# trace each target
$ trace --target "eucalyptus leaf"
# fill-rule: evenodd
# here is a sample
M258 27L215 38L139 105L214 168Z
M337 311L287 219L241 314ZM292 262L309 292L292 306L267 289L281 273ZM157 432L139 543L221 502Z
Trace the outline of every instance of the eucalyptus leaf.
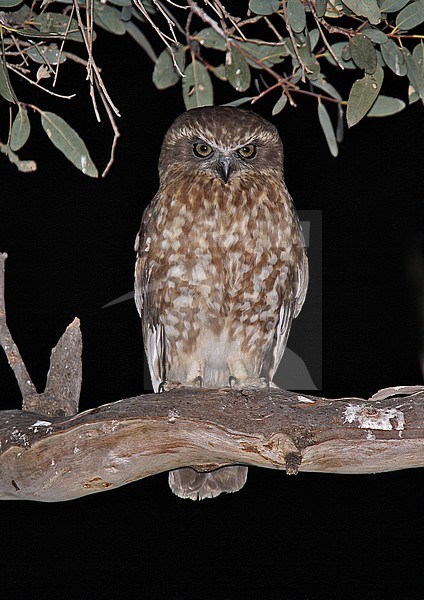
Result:
M389 39L388 42L380 47L382 56L384 60L387 65L396 75L401 76L406 75L407 71L405 54L402 48L401 48L391 39Z
M27 112L26 108L20 104L18 108L18 112L16 115L12 125L10 141L10 146L11 150L15 152L22 148L28 139L30 132L30 123Z
M400 11L403 8L411 1L409 0L383 0L380 6L381 11L384 13L388 13Z
M304 7L301 0L287 0L287 16L289 25L291 26L292 30L298 33L302 32L304 30L306 23L306 16Z
M342 41L341 42L337 42L331 46L331 48L337 58L345 69L351 69L353 70L357 68L353 60L345 60L342 56L343 47L348 46L348 42ZM336 62L329 52L326 52L325 57L331 65L337 66Z
M328 82L322 74L315 80L311 81L311 84L319 89L326 92L330 96L342 102L342 98L338 91Z
M404 53L405 51L408 78L412 86L415 90L424 103L424 80L423 67L409 51L405 48Z
M271 46L262 44L256 44L252 42L238 42L239 47L254 58L262 63L263 65L271 67L275 64L282 62L289 54L288 46L285 43ZM253 60L246 56L246 59L249 65L257 69L263 68Z
M65 62L66 58L59 50L56 44L49 44L47 45L39 46L35 46L27 50L27 55L35 62L39 64L44 64L55 65L59 62L61 63Z
M385 33L379 29L372 27L368 28L366 28L362 29L362 33L369 38L372 42L380 44L386 44L389 39Z
M0 0L0 8L10 8L18 5L23 1L21 0Z
M419 73L420 73L422 78L424 79L424 40L420 40L422 41L416 45L413 50L412 55L418 67Z
M338 147L334 130L327 110L323 104L320 101L318 104L318 116L320 124L325 136L328 146L333 157L337 157L338 153Z
M327 1L325 0L316 0L315 5L315 9L318 17L322 17L325 15L327 7Z
M272 115L274 116L281 112L283 110L287 103L287 97L283 92L281 96L274 106L272 110Z
M120 19L120 11L112 6L107 5L95 0L94 3L94 22L100 27L111 33L118 35L124 35L126 31L125 23Z
M306 68L306 75L309 80L314 80L318 78L320 74L320 65L314 54L311 53L308 38L302 33L296 35L297 49L300 58ZM287 43L287 47L292 57L293 69L301 68L300 67L298 60L293 48L292 42L288 39Z
M9 157L10 162L16 166L20 172L27 173L36 171L37 165L35 161L31 160L22 160L8 147L7 153L8 159Z
M380 91L384 76L384 71L378 64L374 74L367 74L361 79L355 81L351 89L348 100L347 111L347 118L348 126L351 127L358 123L367 113L375 101Z
M210 27L209 27L202 30L196 34L195 38L201 46L218 50L225 51L226 49L226 43L225 39L214 30Z
M130 0L108 0L110 3L116 6L123 7L131 6L132 5L132 1Z
M222 81L227 81L227 79L225 69L225 65L221 64L222 65L219 65L213 69L213 73L216 77Z
M80 170L85 174L91 177L98 177L98 173L94 164L82 139L73 128L68 125L64 119L52 112L41 112L41 123L51 142Z
M10 102L14 102L13 93L10 87L9 81L4 67L3 62L0 57L0 95L6 100Z
M337 119L336 136L336 140L339 144L343 142L344 136L344 113L343 108L341 104L338 105Z
M398 14L396 18L396 30L409 31L424 22L424 0L415 0L408 5L402 10Z
M317 44L320 38L320 34L319 29L315 28L308 32L309 36L310 46L311 51L313 51Z
M192 108L203 106L213 105L213 86L208 72L202 63L194 59L187 67L185 70L182 85L183 96L186 109L188 110Z
M125 21L125 28L128 34L140 45L151 60L156 63L157 57L155 52L149 41L142 31L136 26L134 22L130 21Z
M185 67L185 52L183 46L173 46L172 49L166 48L159 56L155 65L153 73L153 82L158 89L161 90L175 85L180 79ZM175 63L178 67L178 70L175 65Z
M377 0L343 0L343 4L344 4L355 14L359 16L363 16L367 18L371 24L375 25L379 23L381 19L381 11L378 5Z
M373 44L368 37L362 34L358 34L351 38L349 42L349 46L352 59L359 68L364 69L366 73L371 74L375 72L377 65L377 60L375 48Z
M249 9L256 14L261 15L269 15L275 13L279 8L279 0L249 0Z
M251 101L253 97L252 97L248 96L250 97L245 97L239 98L231 102L223 104L222 106L228 106L237 107L245 104Z
M406 104L401 100L397 98L379 95L373 105L369 111L366 116L369 117L383 117L393 115L401 111L405 108Z
M225 70L226 68L226 76L230 84L239 92L244 92L249 88L251 81L251 77L249 65L241 52L236 47L232 47L231 51L227 52Z

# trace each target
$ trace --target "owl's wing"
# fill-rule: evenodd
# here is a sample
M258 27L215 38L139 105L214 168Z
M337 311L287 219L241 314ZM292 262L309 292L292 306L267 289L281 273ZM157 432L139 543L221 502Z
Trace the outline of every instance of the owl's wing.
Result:
M304 248L299 257L298 262L293 274L291 292L289 295L289 300L283 303L280 308L279 318L274 337L274 342L270 351L264 360L261 372L261 376L265 377L271 381L281 360L285 349L290 331L292 320L297 317L303 305L305 299L309 278L308 261Z
M164 366L164 359L165 343L163 327L159 321L157 311L150 300L151 295L150 282L151 270L149 258L149 248L150 244L149 235L149 225L152 214L154 210L154 200L144 212L139 233L137 235L135 243L135 249L137 253L137 257L135 269L135 302L142 321L144 344L154 391L157 392L160 384L165 379Z

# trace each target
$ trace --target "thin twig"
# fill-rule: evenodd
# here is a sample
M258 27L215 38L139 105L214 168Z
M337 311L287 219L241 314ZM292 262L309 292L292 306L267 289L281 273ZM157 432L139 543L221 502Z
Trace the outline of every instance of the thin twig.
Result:
M17 69L11 65L9 63L8 65L8 69L22 77L31 84L37 87L47 93L53 96L64 99L71 99L76 96L76 94L66 95L62 95L52 91L42 86L38 83L25 76L22 71Z
M37 395L37 391L31 379L18 349L12 337L6 322L5 297L4 290L4 281L5 261L7 258L7 253L0 253L0 343L6 355L9 365L13 371L17 380L23 399L24 400L32 396Z
M320 22L320 20L316 12L315 5L309 0L308 1L308 5L312 13L320 34L325 46L336 63L340 69L344 70L344 65L340 61L334 52L327 40L325 36L322 28Z
M115 158L115 152L120 133L115 120L114 115L109 105L104 97L102 90L96 80L97 89L102 100L112 128L113 130L114 136L111 147L110 158L105 168L102 173L102 178L106 177L114 162Z
M287 8L287 4L286 0L283 0L282 4L285 24L287 30L292 43L294 53L301 69L301 79L304 84L305 80L305 72L312 73L312 72L305 64L302 60L299 53L296 40L288 18ZM283 16L281 14L280 16L283 18Z

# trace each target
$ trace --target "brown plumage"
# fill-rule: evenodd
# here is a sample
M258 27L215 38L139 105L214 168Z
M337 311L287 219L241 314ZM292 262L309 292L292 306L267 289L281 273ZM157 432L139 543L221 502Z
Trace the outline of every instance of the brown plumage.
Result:
M305 297L308 279L308 270L303 238L297 216L283 178L283 147L276 128L253 112L229 107L207 107L191 110L178 117L165 136L159 162L160 188L144 214L136 245L138 254L135 277L135 298L142 320L144 341L154 389L169 389L176 385L187 385L251 387L269 385L282 357L293 318L299 313ZM208 473L198 473L192 469L180 469L170 473L170 487L177 495L194 499L215 496L224 491L237 491L245 484L247 467L235 466Z

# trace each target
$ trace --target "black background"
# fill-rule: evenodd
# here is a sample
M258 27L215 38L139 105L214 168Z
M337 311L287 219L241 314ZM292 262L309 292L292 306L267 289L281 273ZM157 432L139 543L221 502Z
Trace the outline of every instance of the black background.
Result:
M305 474L289 478L277 471L251 468L246 486L240 493L198 503L176 499L167 488L166 473L108 492L61 504L2 502L0 509L1 591L19 598L81 597L112 598L265 598L269 599L422 598L422 499L417 488L422 474L417 470L362 476ZM84 375L81 410L141 393L143 385L142 348L139 319L131 301L102 311L101 306L131 289L134 263L133 242L144 207L157 189L157 160L164 131L184 108L179 88L159 93L150 83L151 64L132 42L102 35L98 41L98 55L109 90L121 110L121 139L114 168L104 181L85 178L50 144L32 115L36 137L20 155L38 160L38 173L22 176L3 159L1 163L0 250L8 252L6 295L9 325L38 389L43 389L51 348L74 316L80 317L84 339ZM417 309L410 278L410 257L419 240L422 188L422 107L417 103L389 120L367 119L348 133L337 160L329 154L316 117L316 102L299 98L299 110L287 108L274 119L286 146L285 178L298 209L323 211L323 393L327 396L368 396L385 386L420 383ZM111 133L95 123L84 87L77 102L66 110L67 119L83 136L96 163L107 162ZM4 357L0 355L0 408L19 408L19 392ZM57 103L37 94L34 103L62 114ZM269 120L272 102L266 100L255 108ZM235 96L222 90L215 101L226 102ZM64 64L63 71L76 79L78 69ZM64 76L61 92L72 91Z

